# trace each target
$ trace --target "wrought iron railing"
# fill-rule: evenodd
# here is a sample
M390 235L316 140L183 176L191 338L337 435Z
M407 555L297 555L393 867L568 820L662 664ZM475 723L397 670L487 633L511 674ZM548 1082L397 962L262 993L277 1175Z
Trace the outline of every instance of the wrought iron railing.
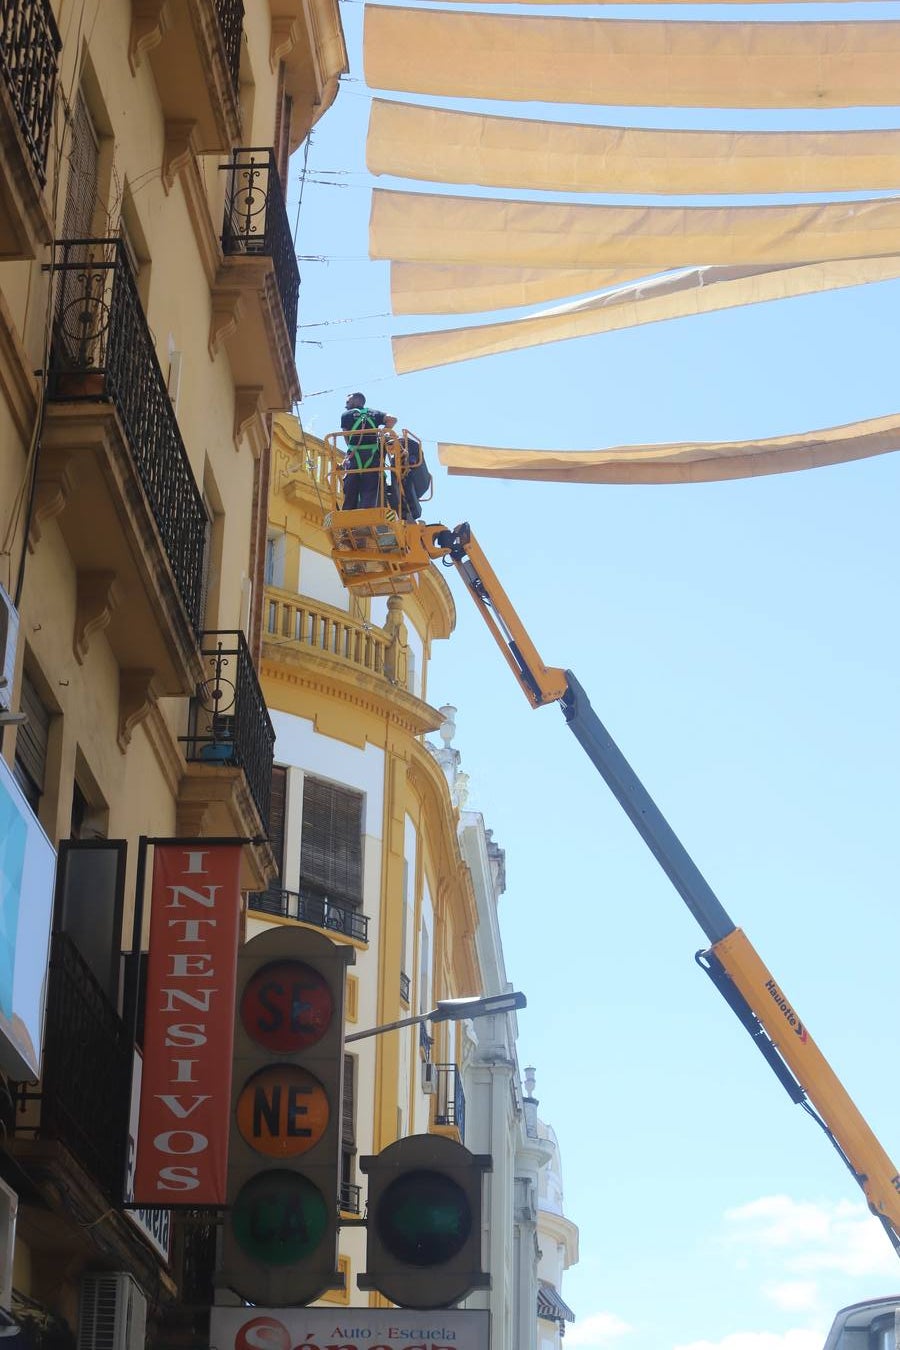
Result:
M365 942L368 941L368 917L356 909L330 901L327 897L303 891L299 892L281 889L270 889L263 892L250 893L248 907L259 912L303 922Z
M361 1211L361 1189L359 1185L341 1181L339 1201L341 1212L358 1215Z
M280 299L292 350L295 346L300 278L280 177L273 152L268 148L235 149L231 163L220 166L228 175L222 245L225 255L261 255L272 258L276 286Z
M401 1001L408 1005L410 1000L410 993L411 983L409 975L401 971L400 976L400 993Z
M186 743L186 757L189 761L226 764L243 770L264 829L268 830L272 770L275 735L252 659L243 632L239 631L206 631L201 636L201 655L209 675L191 700L188 737L182 738Z
M19 127L41 185L45 184L47 159L58 70L58 54L61 48L61 41L49 3L45 0L0 0L0 69L5 79L17 117Z
M178 1215L177 1249L179 1261L179 1303L190 1306L209 1306L214 1300L214 1279L216 1263L217 1217L215 1212L199 1210L185 1212Z
M119 1204L124 1180L130 1103L133 1043L125 1025L69 936L59 931L52 936L42 1075L39 1086L19 1085L17 1132L32 1132L37 1138L56 1138L65 1144L112 1201ZM39 1117L33 1122L30 1112L31 1103L39 1103Z
M240 60L244 13L243 0L215 0L215 8L224 45L227 63L234 93L238 96L240 81Z
M437 1125L455 1125L459 1132L460 1140L464 1140L465 1114L465 1098L460 1071L455 1064L436 1064L435 1068L437 1076L435 1114L434 1120Z
M63 401L111 400L118 412L131 456L139 475L189 619L198 635L202 625L202 590L208 521L158 360L123 242L116 238L63 240L55 246L56 305L48 389L48 398Z

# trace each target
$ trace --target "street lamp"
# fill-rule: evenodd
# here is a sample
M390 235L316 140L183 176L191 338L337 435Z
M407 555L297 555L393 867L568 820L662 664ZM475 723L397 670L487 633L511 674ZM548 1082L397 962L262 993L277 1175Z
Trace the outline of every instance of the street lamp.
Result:
M486 996L471 996L438 1000L436 1008L428 1012L416 1015L344 1036L345 1044L380 1034L395 1029L399 1029L429 1021L434 1022L458 1021L477 1018L514 1011L524 1008L527 1003L525 995L517 990L506 993Z

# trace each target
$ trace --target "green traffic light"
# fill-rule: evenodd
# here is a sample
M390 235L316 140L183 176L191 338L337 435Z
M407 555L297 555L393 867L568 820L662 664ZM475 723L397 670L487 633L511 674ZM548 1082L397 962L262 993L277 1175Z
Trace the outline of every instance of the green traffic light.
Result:
M231 1209L230 1222L236 1239L245 1253L264 1265L281 1266L294 1264L310 1256L320 1244L327 1228L328 1209L321 1193L304 1175L284 1169L276 1169L255 1175L240 1190Z
M436 1266L450 1260L462 1250L472 1230L472 1212L464 1190L455 1180L443 1173L422 1169L401 1174L385 1190L380 1199L375 1220L379 1236L385 1247L397 1260L420 1267Z

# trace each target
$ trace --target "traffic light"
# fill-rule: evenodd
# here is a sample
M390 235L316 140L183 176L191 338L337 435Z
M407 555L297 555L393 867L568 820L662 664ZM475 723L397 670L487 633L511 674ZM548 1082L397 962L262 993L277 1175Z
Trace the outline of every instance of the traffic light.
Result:
M231 1124L228 1163L228 1207L224 1227L222 1281L247 1301L259 1305L282 1306L308 1303L327 1290L343 1287L337 1267L337 1225L340 1167L345 976L356 955L350 946L339 946L314 930L277 928L256 937L239 949L238 958Z
M375 1289L400 1307L423 1309L447 1307L460 1301L473 1289L490 1287L490 1276L481 1270L483 1173L492 1168L491 1155L474 1155L462 1145L442 1136L424 1134L398 1140L376 1155L360 1158L360 1168L368 1177L366 1272L356 1278L361 1290Z

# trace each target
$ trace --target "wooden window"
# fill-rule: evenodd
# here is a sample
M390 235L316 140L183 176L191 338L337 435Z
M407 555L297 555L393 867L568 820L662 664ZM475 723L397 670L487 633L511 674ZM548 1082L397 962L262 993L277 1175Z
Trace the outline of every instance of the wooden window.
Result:
M362 900L362 828L363 794L311 777L307 777L304 782L303 815L301 838L301 888L310 890L338 903L358 906Z

